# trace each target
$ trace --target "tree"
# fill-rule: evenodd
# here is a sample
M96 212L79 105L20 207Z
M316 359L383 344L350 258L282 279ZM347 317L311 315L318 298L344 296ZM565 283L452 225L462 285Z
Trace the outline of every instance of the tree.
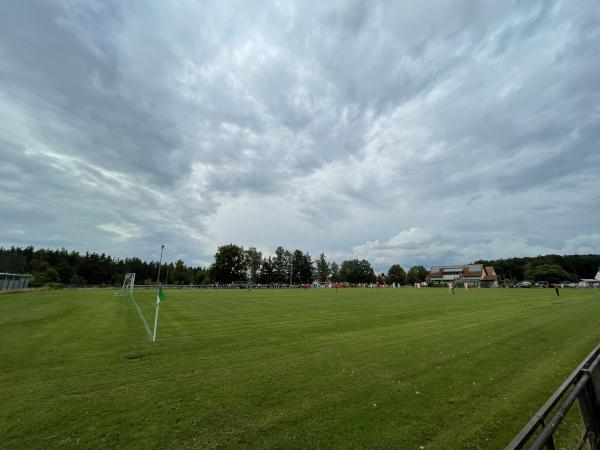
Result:
M186 284L190 284L192 279L192 274L188 270L183 261L180 259L176 261L175 265L170 274L170 278L174 284L184 285Z
M561 281L572 279L576 280L582 278L593 278L600 265L600 255L588 254L590 255L547 255L532 257L513 258L494 260L482 260L476 261L476 263L494 267L496 274L503 279L515 281L534 278L529 278L536 268L543 265L554 265L559 266L569 274L571 278L566 278Z
M39 260L33 263L32 280L32 285L37 286L44 285L50 283L56 283L60 281L60 277L58 271L52 267L50 265L47 261L39 261Z
M562 281L568 280L572 280L572 276L567 272L560 266L556 264L544 264L537 266L533 267L527 272L526 276L528 280L535 281L547 281L551 283L558 283Z
M412 285L415 283L420 283L424 282L427 276L428 272L423 266L413 266L408 272L406 278L407 282Z
M326 282L330 274L330 266L325 257L324 253L321 253L319 257L315 262L315 275L317 280L321 282Z
M198 268L193 269L192 282L195 284L200 285L208 282L208 275L206 269L205 269L201 267L196 267Z
M311 258L309 253L304 253L300 250L295 250L291 255L291 267L293 275L292 280L293 284L309 283L313 280L312 268L312 263Z
M289 282L289 273L290 253L286 250L279 246L275 251L275 256L273 259L273 273L274 277L273 281L278 283L282 283Z
M247 272L248 278L254 282L257 282L259 278L259 274L258 273L261 266L262 258L262 253L258 251L254 247L250 247L249 249L245 251L245 264Z
M136 273L136 279L143 284L147 279L149 285L155 282L158 270L158 262L150 261L143 261L136 257L119 260L103 253L99 254L92 252L81 254L76 251L41 249L35 251L33 247L4 249L0 246L0 270L4 264L15 268L16 273L24 272L32 274L32 284L36 285L59 282L66 284L77 285L87 284L120 286L123 282L124 273ZM162 263L161 274L165 279L168 272L170 282L175 272L176 282L185 283L193 280L196 284L204 280L206 275L206 269L187 267L183 262L179 260L178 275L175 271L176 267L173 263Z
M399 264L393 264L388 271L387 278L388 282L391 283L406 284L407 275L406 273Z
M72 267L66 260L62 260L54 267L58 273L60 278L60 282L66 284L72 284L71 279L76 275L74 271L74 267ZM77 284L82 286L82 283Z
M87 284L86 280L79 276L79 275L76 274L72 276L68 284L70 284L72 286L76 286L78 287L83 286Z
M274 281L273 274L273 264L272 259L269 255L269 257L263 258L260 270L260 283L265 284L270 284Z
M121 272L115 272L111 278L110 280L110 284L114 286L122 286L122 285L124 281L124 274Z
M100 255L94 252L87 252L80 261L78 268L77 274L85 279L89 283L93 285L99 285L104 283L104 276L101 267Z
M340 271L340 267L335 261L330 264L330 278L332 282L337 282L341 281Z
M584 278L594 278L600 267L600 255L567 255L563 257L561 266L568 272L574 275L575 279Z
M343 261L340 270L340 274L341 280L354 284L359 283L372 282L376 279L375 274L369 262L365 260L352 259L354 260L349 260Z
M245 278L244 251L242 247L233 244L229 244L224 246L219 247L215 256L215 261L211 266L209 270L210 278L214 281L222 283L230 283L234 281L243 281Z

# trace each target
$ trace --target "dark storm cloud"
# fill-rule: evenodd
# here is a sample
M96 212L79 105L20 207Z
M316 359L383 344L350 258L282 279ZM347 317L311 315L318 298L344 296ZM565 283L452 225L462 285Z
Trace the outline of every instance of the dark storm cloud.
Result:
M156 242L169 241L173 252L190 261L210 261L215 246L228 241L270 249L279 244L331 254L338 258L363 254L376 260L380 269L406 254L403 264L435 262L520 253L585 247L583 236L596 243L593 226L599 215L573 199L599 200L597 143L600 136L600 59L596 57L600 39L600 12L595 3L441 1L423 3L365 1L313 3L297 2L120 2L70 1L8 2L0 15L0 185L3 211L1 243L42 243L152 256ZM534 209L540 204L560 204L560 215ZM531 219L522 211L537 211ZM566 219L577 213L577 223Z

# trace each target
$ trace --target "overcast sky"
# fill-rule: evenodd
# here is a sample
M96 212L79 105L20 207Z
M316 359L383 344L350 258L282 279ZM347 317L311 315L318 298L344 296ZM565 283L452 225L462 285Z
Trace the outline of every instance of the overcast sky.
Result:
M4 1L0 6L0 244L105 252L114 256L157 259L163 242L167 261L179 258L192 265L210 265L217 247L231 242L270 253L278 246L324 254L331 260L366 257L379 272L396 263L406 267L550 253L600 253L600 3L596 1L313 1L23 1Z

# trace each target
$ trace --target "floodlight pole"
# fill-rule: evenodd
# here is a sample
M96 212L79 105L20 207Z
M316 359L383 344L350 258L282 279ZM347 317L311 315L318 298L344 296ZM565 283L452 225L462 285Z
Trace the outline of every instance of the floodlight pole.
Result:
M152 343L156 341L157 329L158 319L159 313L160 297L159 299L160 281L160 275L164 246L165 248L164 244L161 244L161 251L159 263L159 267L157 281L157 294L156 309L154 327Z

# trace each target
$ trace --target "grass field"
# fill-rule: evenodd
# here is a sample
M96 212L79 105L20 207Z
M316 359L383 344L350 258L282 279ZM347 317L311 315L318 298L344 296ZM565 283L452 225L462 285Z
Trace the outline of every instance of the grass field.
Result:
M600 342L600 295L589 289L562 290L560 298L550 289L476 289L451 295L444 289L346 289L337 294L333 290L167 291L168 300L161 304L158 342L153 345L131 298L114 296L110 290L43 291L0 296L0 442L1 448L209 448L232 447L287 448L317 448L502 449L570 372ZM134 297L151 328L154 317L153 292L137 291Z

